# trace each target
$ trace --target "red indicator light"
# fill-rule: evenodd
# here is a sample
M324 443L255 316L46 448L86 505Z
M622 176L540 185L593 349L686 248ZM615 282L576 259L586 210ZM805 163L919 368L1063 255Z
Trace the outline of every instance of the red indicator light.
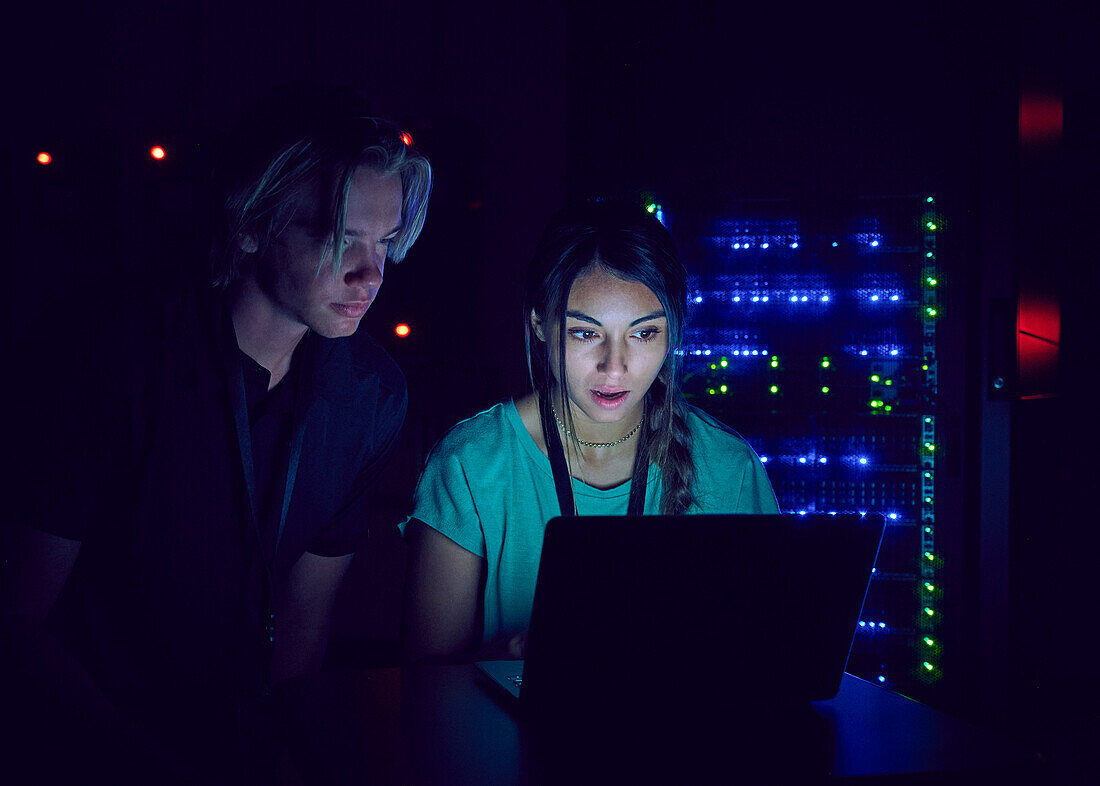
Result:
M407 146L411 146L413 143L413 139L408 132L402 132L400 135L401 141Z
M149 155L153 158L157 160L162 160L166 157L166 153L165 149L161 146L157 145L152 147L149 151Z
M44 151L37 154L36 158L37 162L43 165L49 165L52 161L52 156L47 152Z
M399 323L394 327L394 331L395 335L401 338L407 337L411 332L410 326L404 323Z

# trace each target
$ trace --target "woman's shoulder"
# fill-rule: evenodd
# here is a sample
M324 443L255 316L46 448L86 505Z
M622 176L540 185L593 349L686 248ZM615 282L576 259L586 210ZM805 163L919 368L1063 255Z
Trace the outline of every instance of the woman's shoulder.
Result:
M690 404L685 404L688 414L687 421L693 440L693 450L707 457L714 456L725 457L725 460L758 460L750 444L735 430L708 413Z
M494 405L456 423L442 435L437 444L437 449L444 446L454 450L462 446L490 443L499 439L502 434L510 429L506 409L511 406L511 401L499 401Z

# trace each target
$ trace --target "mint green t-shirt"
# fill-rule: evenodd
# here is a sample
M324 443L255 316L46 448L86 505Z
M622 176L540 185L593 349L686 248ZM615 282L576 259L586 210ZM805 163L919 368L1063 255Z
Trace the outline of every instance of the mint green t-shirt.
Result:
M486 560L483 642L519 633L528 627L546 522L560 513L550 462L529 435L511 399L456 424L434 447L416 487L411 515ZM777 502L763 467L755 453L741 437L704 412L688 406L688 424L693 436L694 490L696 501L688 513L779 513ZM603 491L572 478L573 492L578 515L625 515L632 482ZM650 465L643 513L651 514L659 512L662 486L660 469Z

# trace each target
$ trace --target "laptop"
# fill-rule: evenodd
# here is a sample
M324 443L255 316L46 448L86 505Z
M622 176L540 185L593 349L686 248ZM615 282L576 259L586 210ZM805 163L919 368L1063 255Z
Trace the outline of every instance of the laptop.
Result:
M736 706L778 707L831 698L837 693L885 527L883 514L814 514L579 517L552 519L547 525L532 610L526 661L487 661L476 664L494 684L513 698L522 714L561 717L598 716L669 717L669 712L713 713Z

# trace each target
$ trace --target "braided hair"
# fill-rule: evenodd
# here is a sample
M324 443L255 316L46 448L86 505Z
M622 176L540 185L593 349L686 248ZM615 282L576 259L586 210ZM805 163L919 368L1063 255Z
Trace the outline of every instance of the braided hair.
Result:
M569 206L554 216L538 244L526 281L524 304L525 345L529 376L533 388L543 400L550 396L555 378L565 380L566 305L574 280L596 265L620 279L642 283L654 293L668 318L669 349L665 361L645 397L644 429L637 449L645 452L637 466L657 465L661 469L663 487L661 514L684 514L693 502L694 465L692 458L692 440L687 421L687 408L680 393L680 346L682 342L686 299L686 273L670 234L659 221L640 206L618 201L598 201ZM559 345L557 374L552 373L549 346L535 336L531 318L533 313L544 326L556 325ZM562 408L568 431L576 433L568 406Z

